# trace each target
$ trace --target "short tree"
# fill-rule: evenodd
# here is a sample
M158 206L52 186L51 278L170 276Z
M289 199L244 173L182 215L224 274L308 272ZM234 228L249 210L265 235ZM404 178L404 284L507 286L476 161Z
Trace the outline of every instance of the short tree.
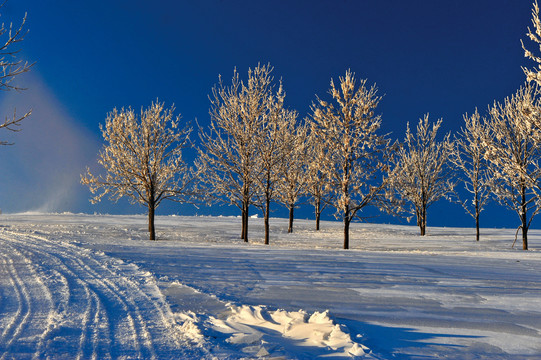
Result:
M485 158L486 150L486 146L484 140L487 131L484 119L481 117L476 109L470 117L467 113L463 116L465 124L453 141L449 156L450 161L458 172L460 181L464 184L464 188L472 196L465 199L460 196L457 191L453 191L457 200L468 214L475 219L476 227L476 240L479 241L480 235L480 226L479 219L485 205L489 200L491 195L489 183L490 179Z
M350 224L360 210L369 205L376 204L383 198L388 179L385 175L385 165L381 160L381 156L386 148L390 145L390 140L383 135L377 133L381 124L381 117L374 112L381 99L377 94L377 87L366 88L366 80L361 80L357 88L353 72L347 70L345 77L340 77L340 85L338 89L332 79L329 93L333 99L331 103L318 98L316 103L312 105L312 118L315 125L313 129L319 133L326 148L329 164L323 168L329 189L335 193L333 204L337 210L337 214L342 216L344 224L344 249L349 249L349 230Z
M331 163L327 158L328 154L325 145L323 137L318 133L316 124L310 123L310 131L307 138L305 158L306 158L306 192L310 197L310 202L314 207L316 231L320 231L320 221L322 212L329 204L333 203L332 198L334 194L331 190L332 187L328 185L328 180L325 174L328 172L324 169Z
M296 125L296 121L290 121L289 127L288 131L284 133L284 144L287 144L288 148L282 164L282 168L278 185L278 200L287 208L289 212L288 233L293 233L294 211L299 201L299 199L306 191L307 187L307 183L308 149L307 127L303 125Z
M260 167L258 156L257 144L261 139L261 131L264 127L269 106L268 101L272 91L272 67L268 65L259 65L254 69L249 69L247 83L240 81L238 71L234 71L231 86L225 86L220 79L219 84L212 89L210 116L211 122L208 131L200 130L201 145L196 163L197 167L197 173L209 201L218 201L237 206L241 210L242 224L241 238L248 243L248 230L249 208L253 201L256 190L255 184L259 175Z
M495 102L489 110L490 116L488 124L489 135L485 138L487 150L485 156L489 161L489 168L491 176L491 190L502 205L517 213L520 219L521 224L516 230L522 230L523 249L528 250L528 231L532 221L541 209L539 181L541 180L541 168L539 162L541 158L541 136L540 129L534 125L531 115L541 111L540 88L536 85L529 83L522 87L512 96L505 99L503 104Z
M408 122L404 144L399 150L394 162L394 167L391 173L392 186L400 198L411 205L405 212L416 216L422 237L426 234L427 210L432 204L446 195L453 187L448 165L449 149L451 147L450 134L446 135L442 141L437 141L437 133L442 123L442 119L440 119L430 127L428 114L418 122L416 134L411 133Z
M17 58L19 50L14 48L15 45L23 41L27 33L25 29L26 21L26 13L20 25L14 28L12 22L7 27L3 22L0 27L0 55L0 90L6 91L15 90L19 91L24 89L14 84L13 81L17 76L30 70L33 64L27 62ZM30 115L31 110L21 116L14 111L13 116L6 116L4 122L0 122L0 129L4 129L15 132L20 131L19 127L22 121ZM10 142L0 140L0 145L10 145ZM6 3L4 1L0 8Z
M138 117L131 108L119 110L115 109L107 115L105 126L100 125L105 144L99 155L98 163L104 167L106 174L94 176L88 168L85 174L81 176L81 182L89 187L92 194L96 194L90 201L94 203L98 202L107 194L113 202L127 195L132 203L140 203L148 208L148 224L150 240L156 240L154 220L155 211L162 201L168 199L182 202L189 201L193 195L191 185L194 179L192 172L182 159L182 151L189 143L190 127L179 129L180 115L174 116L174 106L164 110L164 104L156 101L146 110L142 110Z

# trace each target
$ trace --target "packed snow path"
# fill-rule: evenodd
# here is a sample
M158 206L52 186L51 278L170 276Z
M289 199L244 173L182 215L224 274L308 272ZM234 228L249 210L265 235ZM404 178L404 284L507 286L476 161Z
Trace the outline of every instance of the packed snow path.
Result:
M126 265L121 261L66 243L51 240L44 237L0 230L1 247L0 258L0 359L20 358L76 358L80 359L137 358L196 358L202 356L192 349L186 354L187 345L177 327L168 305L159 291L150 273L141 271L134 265Z

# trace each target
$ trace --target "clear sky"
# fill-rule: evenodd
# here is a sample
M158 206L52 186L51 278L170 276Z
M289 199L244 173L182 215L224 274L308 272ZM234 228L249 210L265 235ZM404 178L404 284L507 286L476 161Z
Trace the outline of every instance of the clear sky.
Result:
M430 0L242 1L104 0L84 1L62 0L9 0L2 10L2 21L18 23L27 11L29 35L20 45L22 57L36 64L30 73L20 77L17 83L29 89L22 93L2 93L0 99L2 116L32 108L34 113L24 124L24 130L14 136L1 131L0 137L16 141L16 146L0 148L0 208L5 212L32 210L127 213L143 213L144 209L121 202L115 206L107 201L97 205L89 204L89 191L79 183L79 175L87 165L93 166L101 145L99 125L113 108L147 106L157 98L169 105L174 103L185 120L208 124L209 94L220 73L229 82L235 66L244 77L249 67L268 62L274 66L274 77L283 79L287 105L306 117L315 94L325 97L331 79L343 75L348 68L377 86L384 96L379 108L383 120L382 131L391 133L392 138L403 140L407 122L415 123L428 111L432 120L443 117L445 131L456 131L462 124L462 114L479 108L483 113L488 105L515 92L525 79L521 66L534 66L523 55L520 43L530 25L531 0ZM442 201L429 210L428 224L441 226L474 225L459 206ZM493 203L482 216L482 225L516 227L519 221L515 214ZM201 214L237 214L235 209L193 208L171 204L158 209L158 213ZM306 206L298 214L302 217L311 217L312 209ZM541 226L541 217L533 226ZM187 153L188 162L194 154Z

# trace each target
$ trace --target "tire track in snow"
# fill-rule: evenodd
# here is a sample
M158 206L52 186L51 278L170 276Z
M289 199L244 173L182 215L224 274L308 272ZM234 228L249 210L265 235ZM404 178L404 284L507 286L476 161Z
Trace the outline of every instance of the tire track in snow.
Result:
M2 257L2 264L3 266L2 277L9 279L10 284L16 299L17 309L15 313L10 317L10 321L3 325L4 329L0 335L0 345L2 349L8 346L13 338L13 334L16 332L16 328L24 319L28 312L28 298L23 295L23 291L21 289L21 283L16 273L13 263L13 259L9 259L3 256ZM4 314L3 318L5 318Z
M156 356L152 342L148 341L149 335L146 326L138 308L134 305L130 304L129 298L126 297L125 299L118 295L121 291L114 283L108 280L94 271L81 260L79 259L73 259L76 263L76 265L90 277L95 285L105 289L109 296L113 296L125 313L126 320L129 328L120 334L120 336L126 336L124 332L128 332L132 334L131 339L133 342L133 346L136 350L138 354L137 357L142 357L146 358L150 357L155 358ZM142 342L144 346L140 346ZM109 275L116 275L112 273Z
M62 347L69 349L70 355L77 354L76 358L82 358L87 324L88 315L91 311L91 298L92 294L87 285L82 281L68 267L62 267L63 263L59 259L52 255L43 251L23 249L22 251L26 253L30 256L39 254L39 258L43 261L62 269L64 274L54 269L47 269L50 271L41 271L44 273L51 272L45 281L49 283L49 289L55 289L55 299L57 303L54 307L54 310L49 312L46 330L42 333L40 341L34 354L34 358L45 358L50 355L54 358L54 354L48 354L48 348L54 349L55 338L60 338ZM75 329L77 325L72 323L73 319L82 318L81 333L79 340L67 341L68 334L62 334L69 329ZM73 344L79 344L79 349L72 349ZM86 302L85 310L80 310ZM62 289L57 289L59 285ZM27 240L26 245L29 245ZM56 279L56 282L51 279Z
M29 259L7 243L4 249L10 256L2 255L3 263L7 265L4 269L7 270L5 274L9 279L15 294L15 300L17 303L17 311L13 314L12 319L6 326L0 337L0 351L2 355L0 359L5 359L7 355L13 347L26 348L32 348L33 338L39 337L40 329L46 325L46 318L42 315L51 309L51 298L50 293L37 273L35 268Z
M7 255L2 263L5 273L12 253L18 253L36 269L30 276L35 278L44 277L40 281L50 295L48 313L38 315L48 320L42 322L43 330L33 344L35 348L34 359L57 355L63 345L70 347L70 355L79 358L113 358L117 357L142 358L179 357L188 345L176 328L176 324L170 309L157 289L155 282L147 274L140 271L133 265L127 265L101 254L94 254L89 250L66 243L28 234L3 231L0 235L1 241L6 244ZM15 301L20 307L18 318L35 315L41 303L32 306L32 295L27 295L16 286L25 283L14 274L15 266L9 273L13 288L19 289ZM20 327L20 331L6 330L4 337L11 337L10 343L22 342L24 337L24 327ZM13 323L19 322L14 318Z
M0 334L0 344L5 343L5 339L13 329L22 311L23 306L22 297L19 288L16 284L14 279L12 265L13 260L1 255L1 261L0 276L4 281L7 279L9 283L9 289L4 290L3 303L2 311L0 320L1 320L0 324L3 330ZM4 307L16 305L17 311L10 311ZM13 294L15 295L16 301L11 301L10 297L13 298Z
M123 291L105 277L110 274L113 278L119 276L110 271L103 274L99 274L86 264L81 258L80 254L75 256L65 249L68 247L63 244L53 244L60 249L56 249L57 253L61 248L62 260L57 255L56 259L62 263L64 272L71 275L75 279L73 281L82 286L86 293L89 291L87 285L78 278L82 275L87 278L86 282L92 287L103 293L105 289L107 299L115 298L115 304L118 309L113 311L123 315L122 317L118 316L113 331L117 330L115 336L109 339L113 349L118 338L125 344L123 352L129 352L134 358L157 358L152 343L146 330L142 331L139 329L145 327L144 321L137 308L135 307L136 316L133 315L134 311L129 304L129 298L126 297L127 301L117 294ZM38 241L49 244L48 240L44 238L31 237ZM78 343L84 343L84 328ZM79 358L82 356L83 348L79 348L77 352ZM41 253L41 256L47 256L47 253L40 250L33 250ZM27 247L32 244L27 237L25 244ZM84 253L88 253L88 251L83 249L76 249ZM95 358L98 354L92 353L91 357ZM103 266L97 262L98 269ZM126 343L125 339L131 340L129 344ZM71 286L72 291L77 288L75 286ZM65 317L71 317L75 314L70 314ZM137 321L133 318L137 316Z

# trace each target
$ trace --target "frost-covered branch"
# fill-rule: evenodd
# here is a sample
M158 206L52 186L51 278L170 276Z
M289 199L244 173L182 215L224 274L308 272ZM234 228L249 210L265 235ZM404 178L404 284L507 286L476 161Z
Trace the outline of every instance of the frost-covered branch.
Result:
M537 0L533 3L532 14L532 20L533 30L528 26L528 33L526 34L529 39L537 45L539 53L541 51L541 21L539 17L539 8ZM524 44L522 40L521 41L522 47L524 51L524 56L532 60L537 63L537 68L529 69L523 66L523 70L527 78L527 81L530 82L534 81L539 85L541 85L541 57L528 50Z
M528 246L527 233L532 219L539 212L541 204L539 198L540 193L539 182L541 178L541 170L539 162L541 158L541 129L535 125L530 115L541 110L540 88L534 83L527 83L513 95L505 99L503 103L496 102L489 110L488 134L485 140L487 150L484 156L490 163L491 190L501 204L516 212L520 219L523 238L523 249L527 250Z
M306 170L306 192L311 197L310 201L314 207L316 222L316 230L320 230L320 220L322 212L327 206L334 203L334 192L331 191L331 186L328 185L328 180L326 176L327 172L326 167L330 165L330 161L328 158L329 153L325 145L323 137L320 134L315 123L311 123L307 140L306 159L307 159Z
M468 194L467 198L461 197L454 188L452 192L457 202L460 203L466 212L475 219L476 225L476 240L479 241L479 220L480 214L491 197L490 178L485 158L486 150L486 146L484 139L487 133L487 128L485 119L481 117L476 109L474 113L470 116L466 113L463 117L465 125L455 137L449 156L449 160L460 175L458 177L464 188Z
M298 203L300 198L307 190L307 171L308 165L312 160L309 156L309 152L308 129L306 125L295 124L295 121L290 121L288 130L284 134L284 138L283 143L288 145L282 166L280 180L278 183L278 201L282 203L289 211L289 216L288 233L293 232L294 210Z
M450 180L451 171L448 165L449 150L452 146L450 140L450 134L445 135L442 141L437 141L437 133L442 123L442 118L430 126L428 113L418 122L416 134L411 133L408 122L404 144L399 150L394 162L394 167L391 174L392 186L397 195L412 206L406 211L416 216L421 235L426 235L427 210L432 204L448 194L454 185Z
M276 94L268 97L268 108L264 116L265 118L260 136L256 144L258 159L258 163L260 170L256 182L255 205L262 210L264 216L265 238L264 244L269 244L270 230L270 205L272 201L278 201L282 190L281 185L286 174L288 161L293 156L295 156L294 149L296 145L293 138L297 122L297 113L284 108L284 102L285 94L280 83L280 86Z
M208 130L200 129L200 135L201 145L196 163L198 171L198 176L201 180L203 189L207 194L207 202L219 201L237 206L241 210L242 216L242 229L241 238L248 242L248 229L249 207L254 201L254 197L257 190L255 185L261 171L257 146L263 135L261 133L265 123L269 99L273 89L272 67L267 64L248 70L248 79L246 83L240 80L238 72L234 70L231 86L225 86L220 78L219 83L212 89L210 114L211 122Z
M375 86L368 88L366 84L367 80L361 80L358 87L353 73L348 70L345 76L340 78L340 84L337 88L332 79L329 93L333 101L328 102L318 97L316 102L312 106L312 112L313 130L317 132L326 150L325 160L329 163L321 168L328 191L334 192L336 196L332 198L338 214L342 216L344 221L344 248L349 248L349 225L360 210L369 205L377 205L385 196L385 191L388 181L386 174L386 165L382 158L386 149L390 148L390 140L384 135L377 134L381 124L381 116L374 113L381 99Z

